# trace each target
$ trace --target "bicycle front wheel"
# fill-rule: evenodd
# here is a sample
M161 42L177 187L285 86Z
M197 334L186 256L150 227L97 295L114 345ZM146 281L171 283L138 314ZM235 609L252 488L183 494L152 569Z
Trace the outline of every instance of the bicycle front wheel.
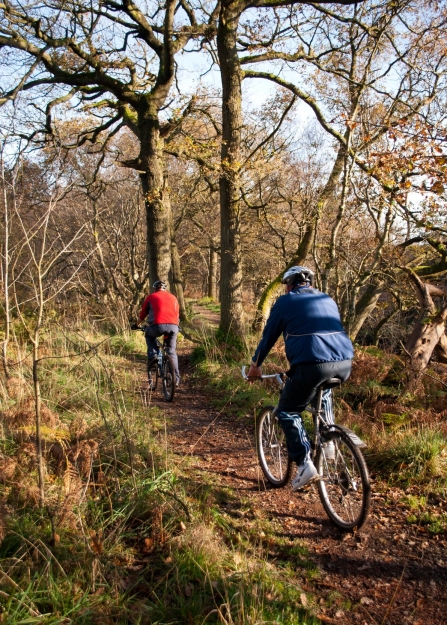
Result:
M174 397L175 393L175 373L173 361L170 357L166 357L163 364L162 377L162 381L163 393L166 401L172 401Z
M342 530L347 531L360 528L366 521L370 507L371 491L367 467L361 452L345 433L334 431L326 439L334 444L330 446L330 452L320 446L317 453L315 464L322 479L318 483L319 495L324 508L331 521Z
M287 483L289 477L291 464L289 459L288 452L283 431L273 413L274 407L268 407L263 409L258 418L256 426L256 436L257 450L259 462L263 472L268 481L276 488L283 486Z

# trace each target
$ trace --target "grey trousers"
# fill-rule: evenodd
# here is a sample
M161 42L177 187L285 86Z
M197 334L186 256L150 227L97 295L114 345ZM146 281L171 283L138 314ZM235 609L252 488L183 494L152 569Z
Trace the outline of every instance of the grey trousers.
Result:
M147 326L145 330L145 335L148 351L148 362L157 357L158 353L157 345L155 338L159 337L166 334L166 349L167 353L173 360L175 375L177 385L180 381L180 377L178 365L178 359L176 351L176 344L179 327L177 325L171 324L156 324L158 325Z

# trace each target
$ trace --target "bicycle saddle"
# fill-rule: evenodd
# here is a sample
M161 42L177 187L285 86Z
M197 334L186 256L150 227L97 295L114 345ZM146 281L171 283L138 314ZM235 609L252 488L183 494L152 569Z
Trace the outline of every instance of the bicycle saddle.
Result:
M340 379L335 377L331 377L333 378L330 378L324 382L323 382L321 386L326 390L326 389L333 388L340 385L342 383Z

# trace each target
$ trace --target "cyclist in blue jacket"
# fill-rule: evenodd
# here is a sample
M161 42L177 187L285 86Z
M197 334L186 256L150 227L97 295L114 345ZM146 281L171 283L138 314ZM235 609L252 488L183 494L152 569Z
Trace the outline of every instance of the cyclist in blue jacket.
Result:
M279 298L272 308L260 342L253 357L248 376L254 378L262 375L261 365L280 335L284 336L286 356L290 364L287 381L281 394L277 411L277 417L285 435L290 459L298 464L298 471L292 482L292 489L297 490L318 478L318 473L310 457L311 444L299 413L315 398L317 387L329 377L339 377L343 382L349 377L354 354L352 344L341 323L339 312L336 304L332 298L312 287L314 275L310 269L300 266L294 266L285 272L282 282L287 285L287 293ZM334 423L331 389L324 391L323 404L329 423ZM326 455L328 458L333 450L327 449Z

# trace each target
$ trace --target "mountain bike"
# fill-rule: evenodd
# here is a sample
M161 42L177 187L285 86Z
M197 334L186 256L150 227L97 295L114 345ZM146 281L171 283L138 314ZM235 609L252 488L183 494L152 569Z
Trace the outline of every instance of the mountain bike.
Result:
M322 397L325 389L337 387L342 383L339 378L330 378L319 387L314 402L315 407L309 406L305 409L313 415L313 431L311 439L311 457L320 476L317 484L320 500L331 522L344 531L359 529L365 522L368 516L371 502L371 489L368 471L361 449L365 444L353 431L342 425L328 423L322 407ZM291 466L283 431L276 416L276 407L270 406L261 410L256 423L256 444L259 463L266 478L274 488L283 487L289 479ZM284 374L263 375L261 379L274 378L282 390L284 383ZM249 380L243 366L242 374L245 379Z
M169 334L163 334L163 343L157 338L155 338L158 352L157 360L152 362L147 361L147 365L148 385L151 392L155 391L157 387L158 377L162 382L162 389L165 400L169 402L173 401L176 389L175 372L174 363L172 359L168 354L166 350L167 349L166 340ZM145 327L135 327L131 329L138 329L144 333Z

